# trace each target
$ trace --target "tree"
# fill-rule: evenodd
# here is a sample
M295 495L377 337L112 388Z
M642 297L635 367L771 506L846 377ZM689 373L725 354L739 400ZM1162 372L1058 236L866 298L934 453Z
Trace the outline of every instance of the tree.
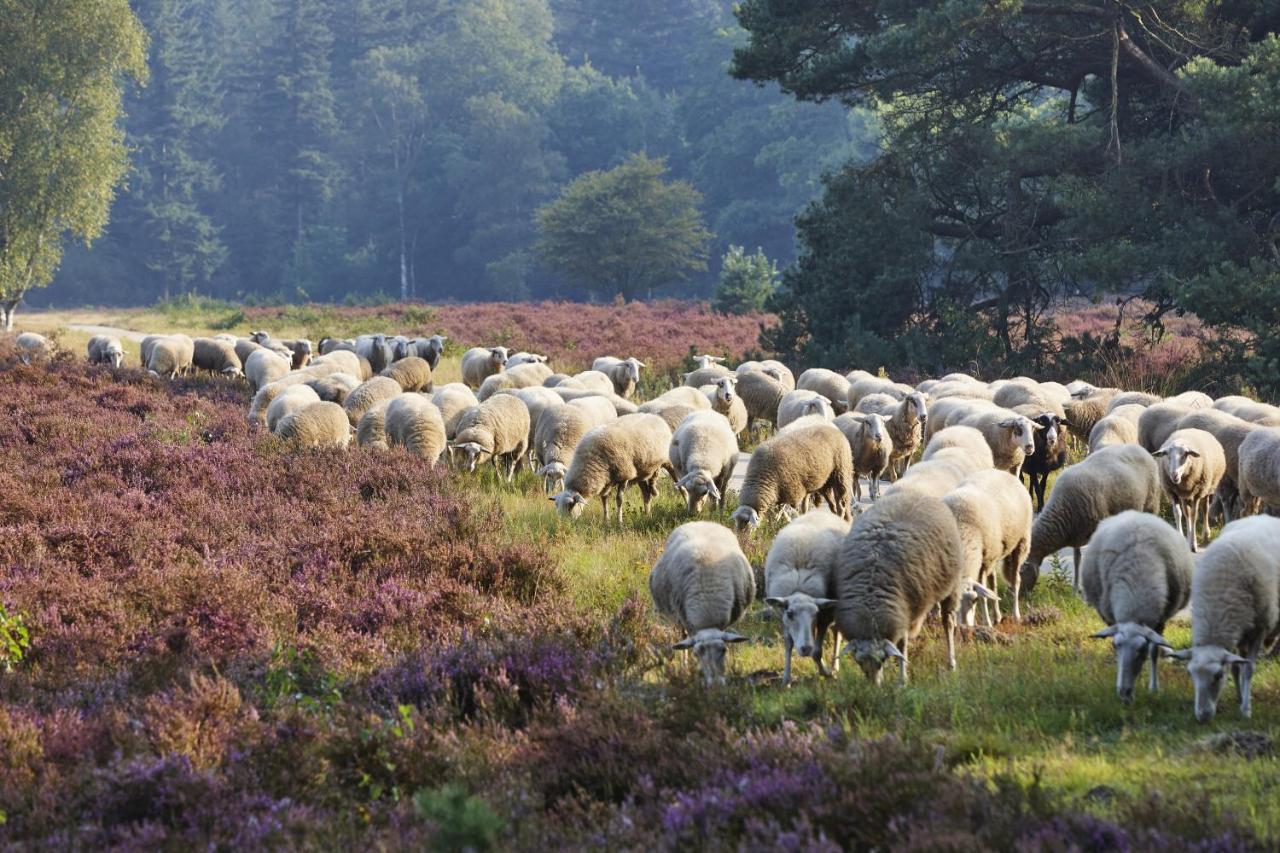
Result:
M778 275L776 263L771 262L759 247L754 255L747 255L743 246L731 246L723 257L720 274L716 285L713 303L715 310L730 314L741 314L763 310L767 301L776 290Z
M105 227L114 193L128 166L120 125L123 81L127 78L146 80L146 34L124 0L101 0L88 11L80 0L48 0L38 3L0 0L0 312L6 328L11 330L15 308L29 290L49 283L61 258L64 234L92 241Z
M667 164L639 152L614 169L586 173L566 186L559 198L540 209L537 215L539 238L537 250L543 262L592 292L634 298L648 295L653 290L687 278L689 273L706 270L707 244L711 237L697 208L701 197L688 182L664 180Z
M1265 3L1135 5L1104 0L1069 3L975 3L940 0L910 4L796 2L792 0L745 0L738 13L751 41L735 54L734 74L758 81L775 81L799 99L876 108L886 131L880 156L843 177L847 186L875 188L911 202L909 229L933 245L931 264L912 264L920 294L910 328L928 333L959 316L985 316L1005 363L1034 368L1053 352L1053 329L1047 314L1063 295L1112 291L1144 293L1158 305L1153 320L1170 309L1195 310L1205 283L1238 288L1261 268L1280 270L1280 158L1275 158L1275 92L1280 85L1274 14ZM809 319L837 314L801 264L789 281L813 299L804 310ZM818 254L838 255L864 228L810 247L811 269L827 266ZM1235 365L1249 379L1280 384L1280 371L1267 379L1246 352ZM846 330L831 325L813 333L810 346L838 346ZM891 267L898 250L895 240L880 240L873 268ZM815 209L808 225L814 235L827 231ZM1268 337L1259 322L1252 336L1262 345Z

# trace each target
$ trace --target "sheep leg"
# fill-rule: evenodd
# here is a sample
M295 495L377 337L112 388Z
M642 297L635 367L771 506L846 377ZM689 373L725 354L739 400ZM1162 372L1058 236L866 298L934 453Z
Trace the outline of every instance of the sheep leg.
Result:
M1158 692L1159 686L1159 682L1157 670L1158 661L1160 657L1160 647L1156 645L1152 645L1149 652L1150 662L1149 688L1151 692Z
M948 666L950 670L954 671L957 667L955 649L955 631L956 627L955 614L953 607L949 607L945 601L942 606L942 622L947 641Z
M831 676L823 660L823 652L826 635L828 631L828 625L819 622L814 625L815 639L814 651L812 656L821 677L827 677Z
M1198 553L1199 549L1198 544L1198 529L1200 520L1199 515L1201 501L1197 499L1191 502L1188 509L1190 522L1189 527L1190 540L1192 553Z
M1245 664L1232 664L1232 672L1242 717L1247 718L1251 717L1251 688L1252 666Z
M616 504L618 522L620 526L623 524L623 516L624 494L625 484L620 484L616 490L615 502Z
M1073 547L1073 589L1078 592L1080 587L1081 548L1077 547Z
M1174 498L1172 501L1172 510L1176 529L1178 533L1185 536L1182 517L1182 505L1180 499Z
M899 661L900 677L900 685L904 687L908 684L907 664L909 639L903 638L901 651L903 656Z
M789 634L784 637L784 670L782 683L784 687L789 687L791 682L791 675L793 648L793 643Z
M602 504L602 516L606 525L606 527L610 519L610 514L608 506L608 495L607 491L600 497Z

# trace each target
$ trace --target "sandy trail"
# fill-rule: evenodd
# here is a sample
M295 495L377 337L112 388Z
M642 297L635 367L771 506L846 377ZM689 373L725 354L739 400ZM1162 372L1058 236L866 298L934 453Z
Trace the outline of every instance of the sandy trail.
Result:
M94 335L101 335L114 336L140 343L146 334L139 332L110 326L76 323L67 323L66 328Z

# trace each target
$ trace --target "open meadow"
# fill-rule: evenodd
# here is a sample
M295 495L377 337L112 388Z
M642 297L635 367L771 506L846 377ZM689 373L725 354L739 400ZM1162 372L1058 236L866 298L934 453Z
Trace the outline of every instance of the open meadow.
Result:
M538 477L522 467L511 485L486 465L477 475L430 466L399 448L296 450L245 420L252 394L242 379L201 376L163 381L138 368L138 343L124 335L125 367L87 366L83 353L92 325L148 333L346 337L377 330L449 336L434 382L457 382L465 347L500 344L547 353L555 370L583 371L597 354L637 355L649 365L636 397L646 400L674 385L694 353L751 358L767 315L722 316L694 303L253 308L194 302L148 309L25 314L18 325L50 335L61 349L49 363L23 364L11 338L0 342L0 847L19 848L671 849L1264 850L1280 845L1280 663L1262 660L1253 683L1253 718L1243 720L1228 689L1212 723L1196 723L1186 670L1165 662L1158 694L1141 685L1131 706L1117 699L1112 645L1089 637L1104 624L1061 576L1046 574L1023 604L1024 622L960 631L957 672L948 671L943 636L933 619L913 646L910 684L872 684L849 659L827 680L805 659L784 689L779 620L758 600L734 628L750 639L729 651L727 685L704 687L697 665L670 648L682 635L655 614L646 579L668 533L691 517L668 479L649 515L630 497L624 526L605 525L595 502L575 521L557 515ZM778 521L739 537L758 578ZM1190 645L1191 623L1182 616L1163 632L1175 649Z

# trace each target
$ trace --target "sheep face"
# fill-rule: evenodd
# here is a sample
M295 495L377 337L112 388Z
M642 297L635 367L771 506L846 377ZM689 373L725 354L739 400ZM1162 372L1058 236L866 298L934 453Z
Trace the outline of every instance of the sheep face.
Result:
M537 472L537 476L544 478L544 487L547 494L551 495L562 489L567 470L563 463L555 462L542 466Z
M885 663L890 658L897 658L904 666L907 659L891 640L884 639L858 639L846 644L843 652L851 655L859 665L866 677L877 685L881 683Z
M497 367L505 367L508 359L508 351L506 347L498 347L490 348L491 356L491 362Z
M814 598L802 593L795 593L786 597L772 597L765 600L766 604L775 608L781 614L784 635L796 651L804 657L813 657L815 650L815 622L820 611L831 609L837 603L834 599Z
M249 339L262 346L266 346L270 339L269 333L263 330L252 332Z
M1170 657L1188 661L1187 668L1193 684L1195 701L1194 710L1196 721L1206 723L1213 719L1229 665L1241 692L1241 711L1243 716L1250 717L1250 701L1249 684L1252 674L1253 662L1218 646L1198 646L1190 649L1172 653Z
M118 368L123 364L124 354L120 348L113 345L107 353L109 360L113 367Z
M908 424L912 424L918 422L923 425L927 422L927 407L924 396L919 393L912 393L906 397L906 419Z
M817 396L805 402L802 410L804 415L819 415L829 420L834 419L834 413L828 400L825 397Z
M1135 680L1140 675L1147 657L1153 658L1153 671L1151 689L1155 689L1154 659L1158 656L1160 649L1172 650L1167 641L1158 633L1149 627L1132 622L1127 622L1111 626L1093 635L1096 639L1111 639L1115 650L1117 665L1117 694L1125 704L1133 701Z
M715 395L718 400L727 405L732 403L736 396L736 379L731 377L724 377L717 381Z
M735 525L735 529L739 532L753 532L759 527L760 521L760 516L757 510L751 506L741 505L731 515Z
M1191 473L1192 467L1200 456L1198 451L1179 442L1169 441L1152 455L1159 460L1172 484L1178 485Z
M883 446L887 437L887 429L883 417L877 414L869 414L862 422L860 428L861 435L863 440L877 448Z
M682 650L693 649L702 671L704 682L707 686L722 685L726 682L725 667L727 644L746 641L747 637L731 632L712 628L701 630L675 644L674 648Z
M478 442L471 442L455 443L451 445L454 450L461 454L460 466L469 473L474 472L478 466L490 458L491 452Z
M708 472L703 470L696 470L689 473L676 482L676 486L685 493L688 511L692 513L699 513L706 499L710 498L718 504L722 498L721 494L714 480Z
M631 382L638 383L640 376L640 369L646 366L644 363L633 357L631 357L624 362L628 367L627 374Z
M560 515L572 518L576 518L581 515L587 502L586 498L576 491L563 490L548 499L554 503Z
M1040 441L1041 446L1051 449L1056 448L1059 440L1061 423L1060 419L1052 413L1046 412L1034 419L1033 423L1038 424L1041 428L1041 432L1037 437Z
M972 626L975 622L976 605L983 599L990 601L998 601L998 595L983 585L971 580L967 580L960 595L957 618L958 623Z
M243 376L241 369L232 365L229 365L221 369L221 374L228 378L237 378Z
M1009 432L1013 442L1021 448L1025 455L1033 455L1035 448L1035 432L1044 428L1023 416L1018 416L1000 421L999 426Z
M410 356L414 353L417 343L416 339L412 340L403 339L396 341L394 351L394 360L399 361Z

